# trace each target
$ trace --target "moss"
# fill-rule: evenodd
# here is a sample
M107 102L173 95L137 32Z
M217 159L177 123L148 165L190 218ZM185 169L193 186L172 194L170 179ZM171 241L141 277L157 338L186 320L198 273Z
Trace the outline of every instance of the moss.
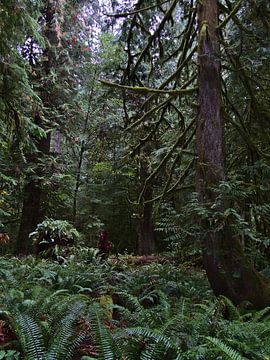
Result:
M201 44L205 41L208 34L208 21L203 21L201 26L199 38L199 43Z

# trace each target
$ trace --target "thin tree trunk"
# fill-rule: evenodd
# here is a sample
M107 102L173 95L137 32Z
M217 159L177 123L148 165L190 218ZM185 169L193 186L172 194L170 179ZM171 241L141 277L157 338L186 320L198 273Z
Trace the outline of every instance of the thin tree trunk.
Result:
M77 203L79 190L81 183L81 176L83 160L86 149L85 145L85 141L86 140L82 139L80 148L76 178L73 197L73 201L72 218L73 223L76 227L77 215ZM94 74L93 81L90 92L88 102L88 107L87 112L85 118L83 129L82 136L86 135L88 123L90 118L91 106L93 98L94 87L96 79L96 71Z
M81 182L81 174L83 159L84 153L85 151L84 140L82 140L81 145L79 156L78 166L77 170L75 186L74 191L73 200L73 204L72 219L74 226L76 226L77 216L77 204L78 194Z
M219 43L217 30L218 20L218 0L204 0L199 6L198 12L199 32L198 60L199 66L199 75L198 79L199 91L199 110L197 119L196 142L197 161L196 172L196 185L200 202L210 211L215 203L215 210L222 212L225 208L223 199L218 199L216 192L212 189L217 186L225 179L224 168L224 126L221 105L221 81L219 51ZM213 290L216 295L225 295L237 304L245 300L250 301L256 308L261 308L270 304L270 289L268 281L259 274L248 261L244 254L239 238L233 234L228 223L220 230L215 230L209 220L201 222L205 229L205 236L203 240L203 259L208 278Z

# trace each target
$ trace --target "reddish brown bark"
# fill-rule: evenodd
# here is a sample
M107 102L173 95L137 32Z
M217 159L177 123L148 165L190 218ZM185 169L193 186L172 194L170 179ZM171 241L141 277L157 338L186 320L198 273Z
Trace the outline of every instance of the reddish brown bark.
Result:
M196 172L196 186L201 204L211 211L211 206L215 203L215 210L223 211L225 207L223 200L217 199L217 195L213 188L218 186L225 178L224 169L224 125L222 113L220 61L219 54L219 42L217 29L218 21L218 0L203 0L198 9L199 37L198 55L199 73L198 79L199 91L199 110L197 119L196 142L197 161ZM237 304L245 300L250 301L256 308L261 308L270 304L270 289L268 281L259 274L248 261L245 256L238 237L234 236L228 223L220 230L215 230L210 222L206 220L201 223L205 230L205 236L203 240L203 259L208 278L213 290L216 295L225 295Z

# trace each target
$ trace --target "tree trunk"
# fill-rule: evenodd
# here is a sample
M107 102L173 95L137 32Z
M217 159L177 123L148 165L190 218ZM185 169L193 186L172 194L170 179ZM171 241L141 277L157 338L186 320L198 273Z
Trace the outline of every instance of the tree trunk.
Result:
M50 151L50 133L47 133L46 137L40 139L34 139L37 150L37 153L32 153L27 155L27 164L33 168L33 172L28 175L24 189L22 212L20 225L15 250L16 254L27 255L30 250L29 235L36 227L39 222L42 221L42 202L44 202L46 195L42 190L42 183L41 178L46 175L46 169L40 162L40 157L49 155ZM57 49L61 48L60 26L54 14L61 13L59 1L54 1L46 0L44 3L44 17L46 24L44 28L44 35L46 43L46 47L43 54L44 61L39 65L35 69L41 85L39 91L39 96L43 104L45 116L50 117L46 112L53 107L56 100L54 93L52 96L53 88L50 77L51 70L57 67ZM42 120L41 114L36 114L34 120L35 124L45 130L48 129L48 124Z
M49 153L50 145L50 138L49 133L46 138L40 139L36 145L38 153L28 156L28 166L32 164L36 168L34 174L29 174L26 180L26 184L24 188L24 194L22 212L21 219L17 241L15 251L18 254L25 255L31 252L31 247L29 241L29 234L36 228L37 224L41 221L42 217L42 194L41 181L39 177L43 176L44 170L38 162L38 157Z
M218 34L217 30L218 20L218 0L204 0L199 6L198 12L199 32L198 60L199 68L198 84L199 88L199 110L197 119L196 142L197 161L196 170L196 186L200 202L204 206L210 211L215 203L215 211L222 211L226 208L223 199L217 199L217 193L212 189L225 179L224 168L224 126L221 105L221 81ZM224 295L237 304L247 300L257 308L261 308L270 304L270 287L268 281L258 273L248 261L241 246L240 239L233 234L228 223L220 230L215 230L212 223L208 220L203 220L202 225L205 229L205 236L203 240L203 259L208 278L213 290L216 295Z
M84 154L85 150L85 144L84 140L82 140L81 145L79 156L78 166L77 170L75 186L74 191L73 200L72 217L72 221L75 227L77 224L77 206L78 194L81 182L81 175L83 159Z
M138 255L146 255L153 254L156 250L156 242L154 230L153 217L153 207L152 203L147 203L147 201L151 200L153 196L152 185L151 183L146 185L143 196L143 204L140 205L139 216L137 227L138 243ZM142 186L149 175L149 162L148 158L150 155L150 151L151 149L149 143L142 148L142 151L140 159L140 178Z
M82 168L84 156L86 149L85 139L83 138L81 141L80 150L79 154L75 185L73 197L72 219L72 221L75 227L76 227L77 219L77 206L79 190L81 183L81 178ZM84 137L86 136L88 123L90 118L92 101L93 101L93 96L95 85L96 77L96 73L95 71L91 88L89 95L88 103L88 107L84 122L82 134L80 134Z
M153 213L153 208L152 204L144 204L140 213L139 221L137 226L138 238L138 255L148 255L153 254L156 250L155 237L153 221L152 215ZM152 190L146 190L144 200L146 201L152 199Z

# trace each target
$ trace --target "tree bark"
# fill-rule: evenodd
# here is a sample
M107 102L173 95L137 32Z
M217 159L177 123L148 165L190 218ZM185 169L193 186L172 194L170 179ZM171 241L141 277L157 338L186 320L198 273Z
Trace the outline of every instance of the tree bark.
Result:
M85 142L86 141L82 140L80 149L78 165L77 169L75 187L74 189L73 200L72 217L72 221L74 225L75 226L76 226L77 220L77 206L78 194L81 183L81 176L82 166L85 149Z
M29 234L35 229L37 225L42 219L42 185L40 177L42 177L44 170L40 164L38 158L49 153L50 145L50 135L48 134L46 138L40 139L36 145L37 149L37 153L28 155L28 165L33 165L35 168L34 174L29 174L26 180L26 184L24 188L24 193L22 211L20 224L16 246L15 250L16 254L25 255L31 252L31 248L29 240ZM38 115L35 122L39 125L40 119Z
M138 244L138 255L148 255L153 254L156 250L156 241L154 229L153 218L153 207L152 203L147 203L147 201L152 199L153 196L152 185L151 183L147 185L144 191L143 202L140 206L139 213L139 217L137 226ZM142 152L140 158L140 178L142 186L149 175L149 163L148 158L150 155L150 151L151 149L149 144L147 144L142 148Z
M42 202L47 198L42 189L42 182L41 178L46 175L46 169L40 162L40 158L49 155L50 151L50 132L44 138L34 139L37 151L36 153L27 154L27 161L29 166L32 166L33 172L27 176L23 194L23 201L21 219L15 250L15 254L27 255L30 251L29 234L34 230L39 222L42 221ZM43 104L45 115L47 110L52 108L56 100L55 95L52 95L52 86L50 76L51 70L57 67L57 51L61 46L60 25L58 21L55 17L56 13L61 13L59 1L54 1L46 0L44 3L44 17L45 21L44 32L44 36L46 44L43 54L44 61L39 65L35 69L39 77L40 85L39 96ZM36 114L34 118L34 123L45 130L48 129L48 124L42 120L41 114Z
M222 114L221 81L218 31L217 33L218 17L218 0L203 0L198 9L199 36L198 53L199 74L198 78L199 92L198 96L199 108L197 119L196 142L197 163L196 168L196 187L200 202L208 211L212 211L214 203L216 211L223 212L225 208L224 199L220 199L214 189L225 179L224 154L224 123ZM213 290L216 295L224 295L237 304L243 301L249 301L257 308L262 308L270 304L270 289L269 282L256 271L246 258L239 238L233 235L228 221L221 230L216 230L210 220L203 220L202 225L206 232L203 240L203 259L208 278Z
M152 204L144 204L141 211L137 227L138 237L138 255L148 255L153 254L156 250L156 245L154 229L152 214L153 212L152 208ZM152 198L151 193L152 195L152 190L146 190L145 201Z

